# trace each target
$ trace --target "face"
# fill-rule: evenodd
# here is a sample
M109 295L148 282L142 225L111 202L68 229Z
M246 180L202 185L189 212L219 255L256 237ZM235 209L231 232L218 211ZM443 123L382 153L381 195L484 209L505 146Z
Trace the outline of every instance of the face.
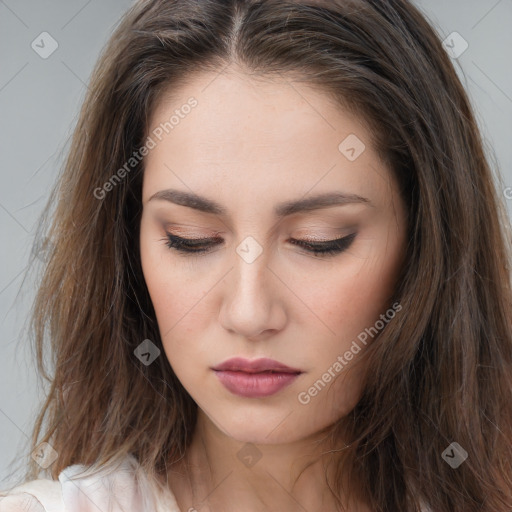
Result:
M400 307L392 308L392 296L405 251L405 210L392 175L373 150L370 133L360 120L337 107L321 91L289 81L264 81L233 73L200 75L159 104L152 115L143 182L143 209L140 234L143 273L154 306L165 354L178 378L199 407L199 414L211 425L241 442L264 443L290 442L311 437L352 410L361 394L362 373L356 362ZM252 369L235 362L222 371L215 368L234 357L258 363ZM277 362L288 368L278 370Z

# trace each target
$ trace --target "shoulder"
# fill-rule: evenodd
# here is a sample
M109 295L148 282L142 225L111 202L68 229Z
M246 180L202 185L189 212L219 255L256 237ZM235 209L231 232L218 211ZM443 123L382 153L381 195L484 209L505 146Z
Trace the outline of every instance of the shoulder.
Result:
M8 491L4 491L0 492L0 512L42 512L51 511L53 512L64 511L64 504L62 500L61 486L60 482L46 479L38 479L20 485Z
M59 475L58 480L40 479L24 483L7 491L0 491L0 512L96 512L100 510L110 510L114 512L180 512L173 493L169 490L164 494L155 490L141 472L134 458L130 456L119 466L114 469L104 468L91 472L91 468L79 464L67 467Z

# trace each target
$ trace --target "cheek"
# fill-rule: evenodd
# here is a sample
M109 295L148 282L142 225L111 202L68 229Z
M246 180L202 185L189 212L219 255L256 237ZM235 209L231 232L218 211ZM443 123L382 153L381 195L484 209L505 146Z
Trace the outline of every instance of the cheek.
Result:
M149 229L144 229L144 221L141 225L141 238L140 242L141 252L141 261L144 278L155 312L163 342L175 325L179 326L179 319L185 315L189 301L186 297L194 294L194 282L187 283L183 273L173 270L173 263L164 241L160 240L164 236Z
M344 339L350 336L356 336L361 330L374 324L375 320L389 307L391 297L396 285L396 260L392 259L379 257L373 253L364 258L358 257L346 258L338 269L332 268L321 280L315 275L315 282L311 282L306 276L300 288L308 290L307 302L312 305L311 309L325 324L339 343L340 335Z
M316 403L319 418L327 416L340 417L348 413L356 404L362 389L363 366L353 364L373 340L376 332L386 323L380 320L382 313L389 322L393 316L387 317L401 264L402 247L397 239L395 245L387 244L385 239L380 244L374 239L368 246L365 256L361 253L349 263L340 267L339 272L330 272L330 279L321 286L314 288L317 293L309 298L316 307L317 313L334 334L326 338L325 350L318 360L317 375L312 376L313 380L322 378L322 373L328 380L330 375L323 374L330 369L338 376L322 392L322 397ZM340 362L338 356L342 356L341 364L343 368L341 371L334 366L336 362Z
M156 265L145 272L145 278L155 313L163 345L169 344L171 340L185 338L189 340L195 325L197 329L200 319L200 304L198 304L202 288L192 282L188 282L168 269L159 269Z
M189 375L194 368L194 354L197 349L194 345L193 325L197 325L197 318L193 319L195 310L192 306L198 301L193 299L194 290L180 280L179 273L171 271L166 263L165 259L154 253L162 252L160 246L158 251L152 248L145 254L143 266L144 275L155 313L164 351L165 356L180 381L186 381Z
M191 279L190 274L186 271L187 265L185 261L170 254L161 233L150 232L141 230L141 260L144 277L154 309L165 355L177 376L183 382L187 382L195 375L197 364L197 355L202 349L198 332L206 329L204 322L208 320L208 315L204 309L207 305L207 301L202 300L210 287L200 279Z

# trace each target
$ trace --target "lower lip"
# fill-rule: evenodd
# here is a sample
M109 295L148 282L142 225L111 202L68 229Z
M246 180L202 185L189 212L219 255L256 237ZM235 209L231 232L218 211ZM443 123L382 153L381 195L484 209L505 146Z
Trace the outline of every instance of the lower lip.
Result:
M236 395L245 397L258 398L270 396L276 393L293 382L300 375L292 373L272 373L268 372L264 373L248 373L237 371L222 371L214 370L221 383L232 393Z

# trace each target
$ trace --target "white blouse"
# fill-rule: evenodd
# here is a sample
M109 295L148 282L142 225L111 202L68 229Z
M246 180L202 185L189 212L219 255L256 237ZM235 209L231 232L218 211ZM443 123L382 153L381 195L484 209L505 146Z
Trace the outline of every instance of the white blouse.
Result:
M78 464L69 466L61 471L57 480L39 479L24 483L8 491L0 491L0 512L96 512L100 511L119 512L180 512L174 494L169 490L164 494L160 493L150 486L139 471L133 471L138 465L134 456L129 456L118 468L109 471L103 470L95 475L73 477L78 473L85 470L85 466Z

